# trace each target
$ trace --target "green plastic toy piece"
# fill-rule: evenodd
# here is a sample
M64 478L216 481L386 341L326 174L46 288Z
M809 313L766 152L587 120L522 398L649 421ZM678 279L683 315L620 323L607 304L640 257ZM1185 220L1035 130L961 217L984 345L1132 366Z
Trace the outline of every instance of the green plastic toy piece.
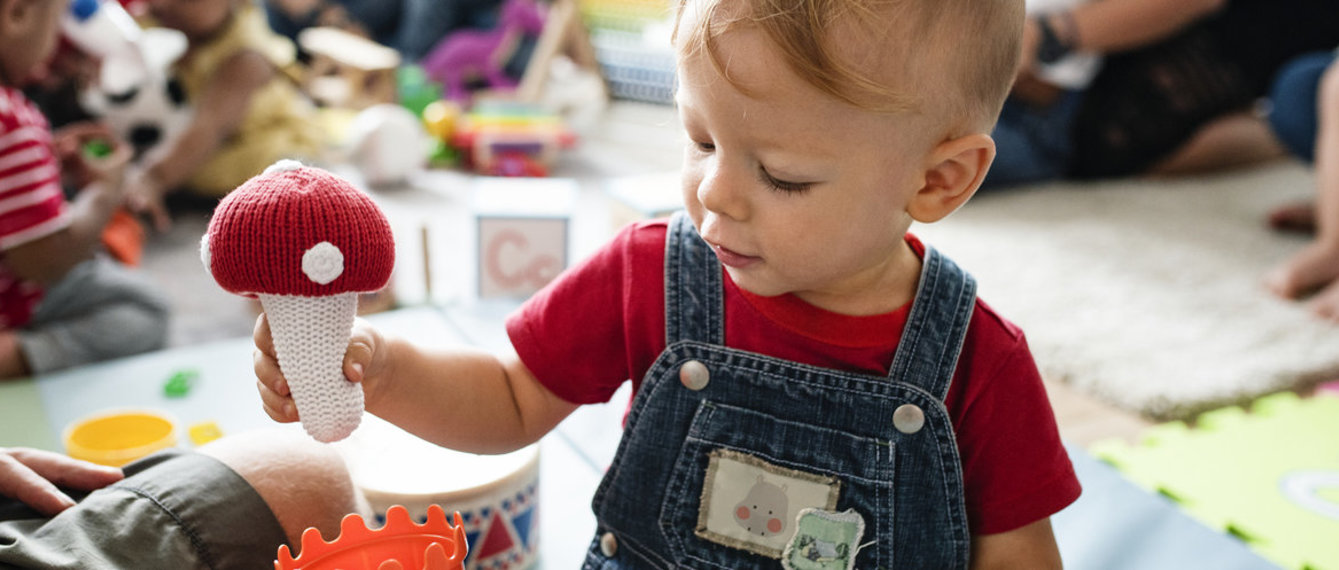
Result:
M167 397L178 398L187 395L195 383L199 376L199 371L192 369L184 369L176 372L171 376L164 386L164 393Z
M1094 455L1117 467L1130 481L1176 501L1186 512L1207 525L1237 537L1266 558L1288 569L1308 570L1339 569L1339 397L1322 395L1306 399L1287 392L1259 399L1248 412L1234 406L1202 414L1192 429L1179 421L1150 428L1137 446L1121 441L1096 442L1091 449Z
M99 139L87 141L83 146L82 150L85 156L92 159L100 159L105 158L111 155L113 151L112 145L107 141Z

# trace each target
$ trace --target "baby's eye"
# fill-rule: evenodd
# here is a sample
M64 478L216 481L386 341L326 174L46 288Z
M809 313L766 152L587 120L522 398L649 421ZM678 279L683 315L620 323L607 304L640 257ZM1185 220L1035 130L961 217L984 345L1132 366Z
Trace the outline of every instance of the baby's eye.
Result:
M714 143L706 142L698 142L696 141L693 143L697 150L704 152L712 152L716 149Z
M759 168L758 172L758 176L761 182L776 191L784 193L801 193L808 190L816 184L813 182L795 182L778 179L771 175L764 168Z

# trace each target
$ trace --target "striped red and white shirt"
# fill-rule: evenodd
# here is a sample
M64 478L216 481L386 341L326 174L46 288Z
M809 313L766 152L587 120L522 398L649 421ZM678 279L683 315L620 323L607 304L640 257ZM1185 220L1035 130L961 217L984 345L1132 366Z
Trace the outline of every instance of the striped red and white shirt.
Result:
M0 86L0 329L18 328L28 321L43 292L37 284L19 279L5 263L5 252L12 248L52 234L65 228L70 221L61 187L58 163L52 151L52 139L49 124L39 110L16 89Z

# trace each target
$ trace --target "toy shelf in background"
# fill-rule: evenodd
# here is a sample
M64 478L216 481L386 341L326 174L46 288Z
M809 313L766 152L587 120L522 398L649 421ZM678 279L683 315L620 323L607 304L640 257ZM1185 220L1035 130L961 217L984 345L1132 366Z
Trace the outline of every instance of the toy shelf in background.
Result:
M576 136L566 125L562 117L529 104L499 101L490 101L477 104L472 111L461 116L450 130L450 145L460 152L463 164L479 173L494 176L546 177L562 150L570 148L576 144ZM429 127L430 132L445 133L445 127Z
M673 21L672 3L667 0L580 0L580 15L586 26L595 55L612 97L662 104L672 104L675 76L675 60L670 38Z
M1304 400L1287 391L1255 401L1249 412L1233 406L1199 415L1193 429L1178 421L1149 428L1136 446L1122 441L1097 442L1090 448L1093 454L1116 467L1134 483L1172 499L1192 516L1209 526L1237 537L1263 556L1289 570L1339 570L1339 469L1339 397L1324 392Z

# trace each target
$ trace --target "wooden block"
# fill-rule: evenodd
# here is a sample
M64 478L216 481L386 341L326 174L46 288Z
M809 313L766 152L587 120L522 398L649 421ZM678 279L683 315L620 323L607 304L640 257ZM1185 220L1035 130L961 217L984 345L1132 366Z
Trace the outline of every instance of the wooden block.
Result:
M476 181L474 189L474 210L477 227L477 249L478 297L483 298L525 298L542 288L568 265L568 257L571 213L576 194L576 182L569 179L545 178L482 178Z

